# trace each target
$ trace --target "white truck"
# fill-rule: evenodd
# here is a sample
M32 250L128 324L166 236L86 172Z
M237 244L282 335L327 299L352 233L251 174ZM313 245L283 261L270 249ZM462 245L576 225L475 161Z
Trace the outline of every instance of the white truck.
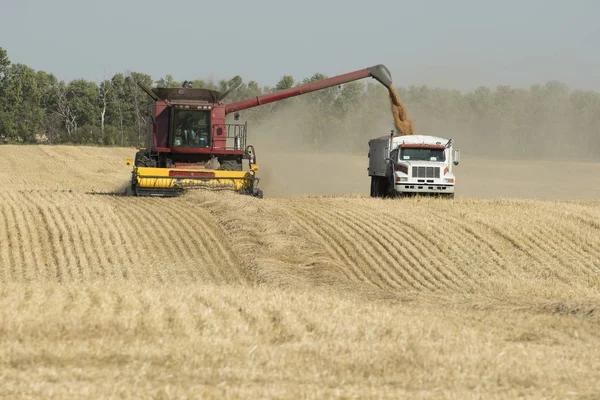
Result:
M438 137L418 135L395 136L393 130L391 135L369 140L369 162L368 173L371 178L371 197L390 197L421 194L436 195L442 195L450 198L454 198L456 178L453 172L453 166L458 165L460 160L459 150L452 149L454 141Z

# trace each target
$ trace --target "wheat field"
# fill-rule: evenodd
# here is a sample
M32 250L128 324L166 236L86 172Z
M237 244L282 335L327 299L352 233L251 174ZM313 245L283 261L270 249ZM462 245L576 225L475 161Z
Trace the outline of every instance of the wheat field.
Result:
M424 198L390 200L368 198L361 193L327 196L327 185L318 185L321 194L288 196L260 200L227 192L192 191L173 199L127 197L122 195L131 171L125 164L134 149L57 146L0 146L0 328L0 398L385 398L563 398L600 399L600 201L589 199L566 200L564 189L559 200L546 200L462 197L454 201Z

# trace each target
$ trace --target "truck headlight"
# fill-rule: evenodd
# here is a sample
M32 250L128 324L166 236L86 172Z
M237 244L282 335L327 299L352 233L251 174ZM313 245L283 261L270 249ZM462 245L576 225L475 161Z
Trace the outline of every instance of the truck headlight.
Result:
M454 183L455 181L455 179L453 178L444 178L444 183Z
M398 177L397 181L402 182L406 182L408 181L408 177Z

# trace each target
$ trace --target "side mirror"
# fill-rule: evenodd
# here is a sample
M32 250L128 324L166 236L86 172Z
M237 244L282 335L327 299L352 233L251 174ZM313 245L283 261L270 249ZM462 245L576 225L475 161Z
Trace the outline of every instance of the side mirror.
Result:
M393 163L393 160L391 158L387 157L386 159L385 157L385 160L387 164L392 163Z
M453 161L454 165L458 165L460 161L460 151L457 149L454 150Z

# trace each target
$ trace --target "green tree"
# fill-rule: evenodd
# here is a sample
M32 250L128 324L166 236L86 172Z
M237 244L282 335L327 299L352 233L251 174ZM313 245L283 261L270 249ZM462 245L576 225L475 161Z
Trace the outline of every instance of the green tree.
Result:
M288 75L284 75L275 86L275 91L279 91L291 88L294 86L294 81L293 77Z
M167 74L164 78L161 78L156 81L156 86L162 88L178 88L182 87L182 83L174 79L172 75L171 74Z
M126 120L128 113L128 109L130 106L127 102L127 87L125 75L121 73L116 73L111 79L111 89L109 93L109 100L107 106L106 117L108 125L116 132L118 132L118 142L123 146L125 143L126 129L127 125ZM117 137L108 140L110 142L117 143Z
M78 126L99 126L101 110L100 103L101 103L100 98L98 85L94 82L87 81L83 79L72 80L67 86L68 97L76 115L77 115L77 122Z
M2 126L3 135L12 140L27 142L34 142L43 136L43 125L45 114L43 108L40 107L43 94L39 87L36 72L31 68L22 64L11 64L5 70L0 93L2 98L1 110Z
M194 88L201 88L215 90L217 89L217 87L214 83L214 82L209 80L209 81L197 79L192 81L192 84Z
M130 72L125 79L126 86L125 96L128 107L127 114L135 127L136 137L130 138L131 142L137 145L142 145L144 141L145 133L149 122L148 117L151 113L151 106L153 102L146 93L143 92L138 86L138 82L148 87L152 87L153 81L149 75L137 72Z
M365 90L365 86L361 81L356 81L345 84L342 88L334 102L333 106L339 116L343 118L349 113L357 109L360 105L360 101Z
M1 47L0 48L0 81L3 79L6 73L7 68L9 67L11 63L8 57L8 52Z

